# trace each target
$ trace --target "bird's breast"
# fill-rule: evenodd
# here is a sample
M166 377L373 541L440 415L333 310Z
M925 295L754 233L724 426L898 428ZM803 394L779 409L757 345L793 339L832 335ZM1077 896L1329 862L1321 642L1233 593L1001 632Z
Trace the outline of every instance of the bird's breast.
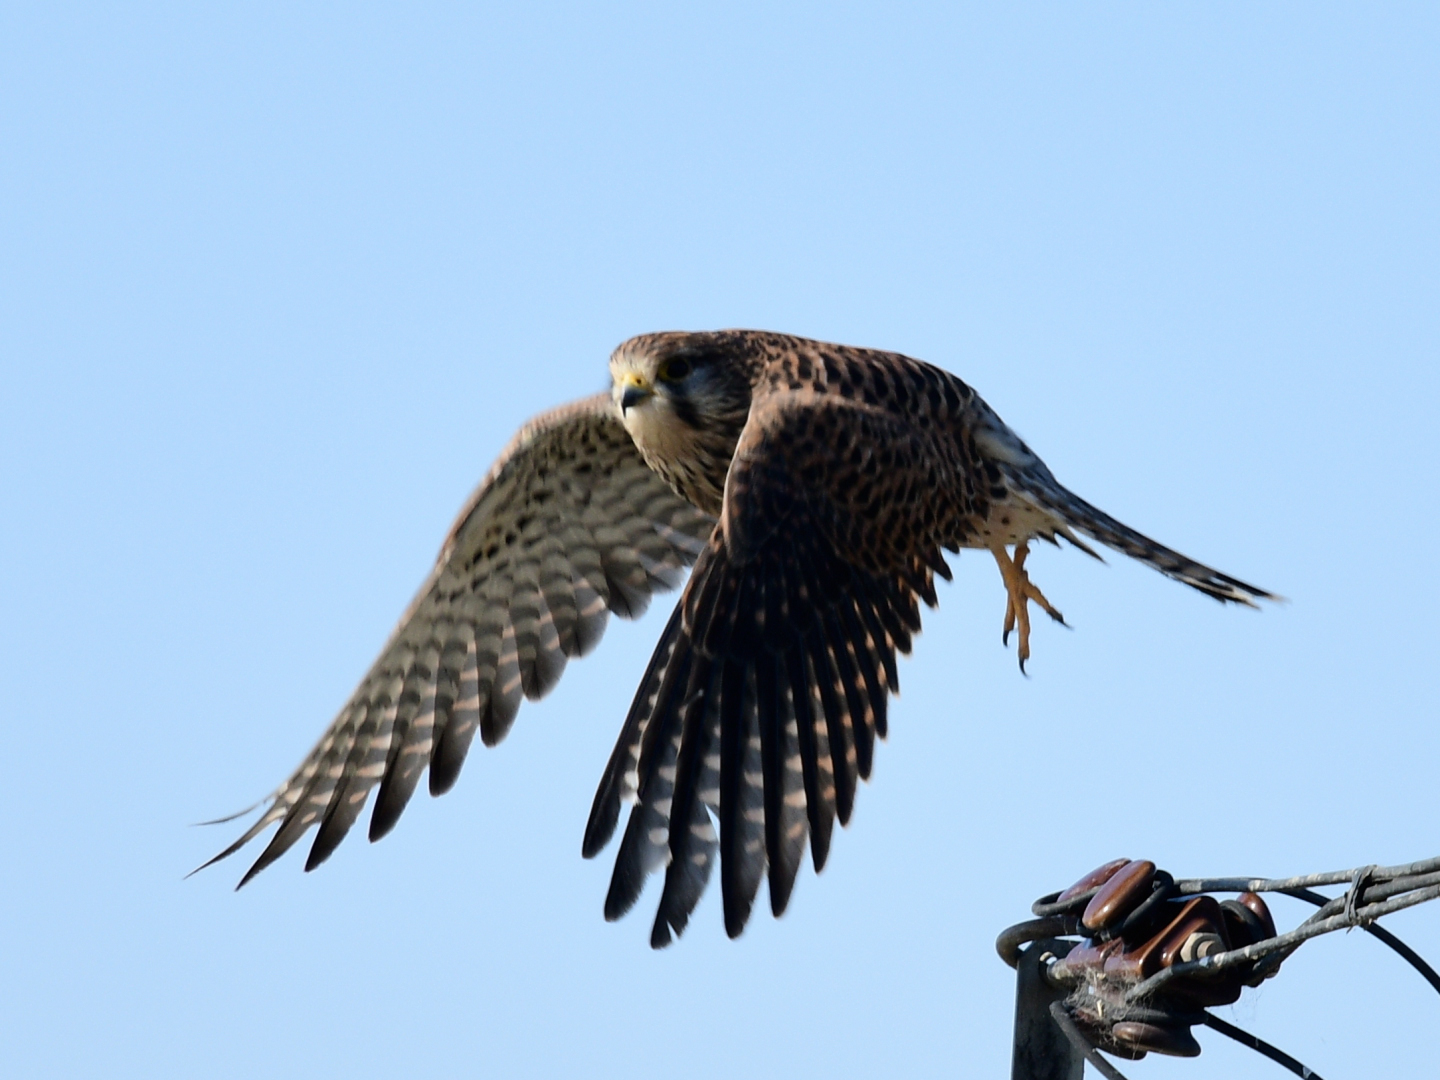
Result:
M717 517L722 505L725 480L733 452L733 442L728 446L719 445L718 440L708 437L705 429L687 424L674 415L663 415L656 409L631 409L625 418L625 425L647 465L671 486L676 493L698 508Z

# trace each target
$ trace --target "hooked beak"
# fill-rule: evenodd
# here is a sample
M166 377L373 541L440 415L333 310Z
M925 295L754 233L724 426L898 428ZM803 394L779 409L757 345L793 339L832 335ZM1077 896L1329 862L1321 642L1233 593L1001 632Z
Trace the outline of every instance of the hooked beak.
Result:
M620 398L620 407L623 415L632 407L639 404L653 395L653 390L643 377L633 372L625 375L622 380L622 388Z

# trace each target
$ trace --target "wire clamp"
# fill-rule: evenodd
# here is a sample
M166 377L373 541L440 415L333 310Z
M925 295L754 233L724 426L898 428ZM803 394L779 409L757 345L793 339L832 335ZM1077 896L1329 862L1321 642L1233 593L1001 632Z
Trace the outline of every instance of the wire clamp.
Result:
M1349 891L1345 894L1344 913L1349 928L1368 925L1374 918L1361 913L1364 891L1371 882L1378 867L1375 863L1355 870Z

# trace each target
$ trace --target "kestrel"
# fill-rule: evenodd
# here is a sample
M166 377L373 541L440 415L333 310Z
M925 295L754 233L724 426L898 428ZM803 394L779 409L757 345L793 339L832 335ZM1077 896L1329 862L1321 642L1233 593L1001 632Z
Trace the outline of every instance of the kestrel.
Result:
M904 356L757 331L646 334L619 345L610 359L612 391L542 414L523 427L464 506L427 578L365 678L305 760L265 801L261 819L211 862L226 858L277 822L280 827L240 882L242 886L318 824L305 869L321 864L345 836L378 783L368 834L373 842L394 827L427 764L432 795L452 787L477 730L486 746L505 738L523 698L538 699L554 686L569 659L597 644L610 612L632 618L695 567L649 663L599 786L584 837L583 854L592 858L610 841L624 801L632 804L604 909L611 920L635 904L647 875L664 867L665 879L651 940L659 948L683 930L719 856L726 930L741 933L767 868L772 912L785 911L807 840L816 871L826 862L834 821L849 822L858 781L870 775L876 738L886 736L888 696L899 691L896 660L920 630L919 600L936 607L935 576L951 577L941 550L986 549L996 558L1006 590L1004 638L1017 629L1019 662L1029 658L1029 601L1061 620L1024 568L1031 540L1066 540L1093 556L1080 533L1220 600L1249 605L1274 596L1153 542L1072 494L966 383L939 368Z

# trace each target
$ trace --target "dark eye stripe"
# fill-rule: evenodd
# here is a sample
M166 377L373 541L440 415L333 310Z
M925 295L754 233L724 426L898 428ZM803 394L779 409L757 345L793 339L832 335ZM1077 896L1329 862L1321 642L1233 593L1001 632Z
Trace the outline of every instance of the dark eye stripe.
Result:
M694 405L687 397L673 397L670 402L672 410L677 418L689 428L698 430L701 426L700 418Z

